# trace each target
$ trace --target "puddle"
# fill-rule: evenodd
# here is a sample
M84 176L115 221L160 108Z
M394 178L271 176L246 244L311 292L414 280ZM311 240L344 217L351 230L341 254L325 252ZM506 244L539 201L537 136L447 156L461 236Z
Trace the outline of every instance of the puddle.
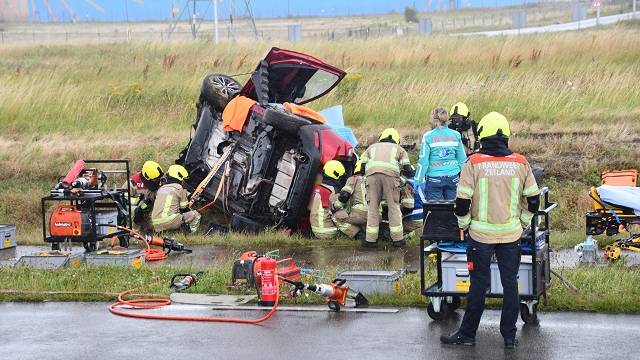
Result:
M311 246L300 246L296 247L280 247L280 258L293 257L299 267L313 269L336 269L340 270L357 269L377 269L404 270L408 272L414 272L419 270L419 252L414 248L392 248L366 249L347 247L341 247L323 248ZM198 245L189 247L194 251L190 254L171 253L167 259L163 261L147 263L149 267L154 267L166 265L192 267L205 267L218 263L227 263L238 258L246 250L241 250L236 247ZM0 267L12 267L20 257L50 251L50 247L44 246L21 246L14 248L0 250ZM551 267L555 269L562 268L576 268L580 263L579 257L573 249L561 249L550 252ZM640 253L625 251L623 256L626 267L640 267ZM247 248L246 251L254 250L261 254L274 248ZM71 254L84 253L84 249L80 247L73 247ZM597 255L601 258L602 252ZM603 264L608 263L601 259Z

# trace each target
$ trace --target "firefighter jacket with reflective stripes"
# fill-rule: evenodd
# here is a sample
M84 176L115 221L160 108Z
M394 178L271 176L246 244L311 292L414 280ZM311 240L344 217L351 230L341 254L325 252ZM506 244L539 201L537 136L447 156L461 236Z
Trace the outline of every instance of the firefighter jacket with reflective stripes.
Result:
M337 196L334 187L330 185L322 183L315 186L312 195L312 197L309 208L310 212L310 223L312 231L316 237L325 237L337 234L338 230L332 219L330 209L330 204Z
M181 216L180 209L184 209L188 207L187 191L179 184L175 183L171 183L162 186L157 192L151 217L153 226L165 224L174 221L176 218Z
M404 165L410 165L408 154L400 145L389 142L379 142L370 145L364 153L362 158L362 162L365 167L365 175L367 176L378 173L382 173L390 176L400 178L400 171Z
M471 206L470 213L457 219L461 229L469 228L470 235L474 240L484 243L509 243L518 240L521 236L523 228L530 224L533 214L527 210L527 203L526 198L540 193L529 164L524 156L514 153L508 156L496 157L479 153L470 156L462 170L457 190L457 198L471 199Z
M353 175L347 179L345 186L340 190L347 192L352 195L351 196L345 205L336 198L332 203L335 209L342 209L346 207L348 211L355 210L366 212L368 211L368 206L366 198L366 177L361 175Z
M467 158L460 133L444 126L439 126L423 135L415 178L416 183L420 185L424 183L426 177L455 176L460 172Z

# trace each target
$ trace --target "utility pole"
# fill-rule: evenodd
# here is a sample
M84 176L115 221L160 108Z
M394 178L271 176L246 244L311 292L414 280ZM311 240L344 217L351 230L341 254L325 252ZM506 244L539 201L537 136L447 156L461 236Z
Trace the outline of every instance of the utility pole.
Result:
M124 0L125 10L125 18L127 23L129 22L128 11L128 0Z
M214 0L214 38L215 44L218 44L219 42L219 37L218 18L218 0Z
M633 18L637 17L636 16L636 0L633 0L633 4L632 8L633 14Z

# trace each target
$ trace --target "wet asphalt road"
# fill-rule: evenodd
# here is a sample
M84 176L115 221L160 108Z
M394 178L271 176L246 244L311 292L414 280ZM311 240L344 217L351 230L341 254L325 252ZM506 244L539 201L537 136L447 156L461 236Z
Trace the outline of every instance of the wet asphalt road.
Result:
M540 327L519 325L520 347L516 350L504 350L498 330L499 312L490 310L484 316L475 347L455 347L440 345L438 338L441 333L453 330L460 319L460 315L446 322L432 322L423 309L402 309L398 314L373 314L314 312L280 312L262 325L246 325L157 321L122 318L109 314L105 303L1 303L0 308L0 359L154 359L341 359L581 359L637 359L640 345L636 340L640 330L640 315L609 315L582 313L557 313L542 314ZM178 313L198 316L218 314L227 316L258 317L258 312L214 312L204 307L175 305L156 311L174 314Z

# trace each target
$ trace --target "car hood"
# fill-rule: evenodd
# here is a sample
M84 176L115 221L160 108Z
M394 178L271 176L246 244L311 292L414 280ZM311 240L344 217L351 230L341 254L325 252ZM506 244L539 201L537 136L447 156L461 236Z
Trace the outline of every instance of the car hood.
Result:
M268 74L266 86L268 93L268 102L275 103L281 103L288 102L298 104L304 104L323 96L333 89L345 76L346 72L309 55L289 50L280 49L274 46L256 68L256 73L261 72ZM241 90L239 94L258 101L258 97L254 83L256 77L252 76Z

